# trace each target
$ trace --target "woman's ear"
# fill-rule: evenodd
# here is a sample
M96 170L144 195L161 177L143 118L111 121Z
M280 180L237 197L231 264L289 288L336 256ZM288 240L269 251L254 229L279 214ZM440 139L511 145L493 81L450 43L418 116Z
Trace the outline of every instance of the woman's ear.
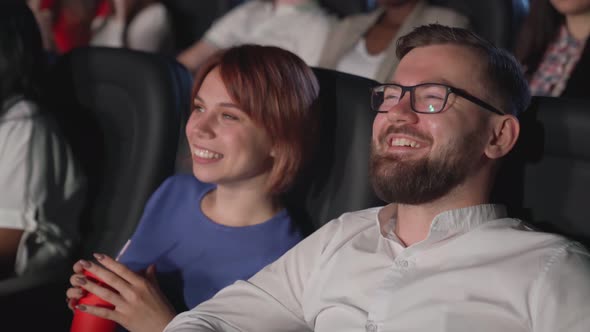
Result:
M271 158L275 158L276 156L276 146L273 145L270 150L270 156Z
M484 152L487 157L491 159L498 159L504 156L510 152L516 143L518 139L520 131L520 124L517 118L511 115L504 115L504 116L493 118L491 122L492 130L492 136L486 147Z

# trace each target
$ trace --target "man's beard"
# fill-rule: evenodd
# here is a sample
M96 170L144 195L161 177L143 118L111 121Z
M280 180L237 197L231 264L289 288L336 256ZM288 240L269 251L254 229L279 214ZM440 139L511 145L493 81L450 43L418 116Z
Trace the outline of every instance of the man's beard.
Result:
M389 203L393 202L403 204L414 205L428 203L440 198L447 194L454 188L460 185L473 170L476 164L480 161L482 141L481 133L475 131L450 143L434 157L429 158L425 157L418 160L406 160L398 156L386 156L380 155L375 146L375 142L371 143L370 176L373 187L378 197ZM386 145L384 141L381 145Z

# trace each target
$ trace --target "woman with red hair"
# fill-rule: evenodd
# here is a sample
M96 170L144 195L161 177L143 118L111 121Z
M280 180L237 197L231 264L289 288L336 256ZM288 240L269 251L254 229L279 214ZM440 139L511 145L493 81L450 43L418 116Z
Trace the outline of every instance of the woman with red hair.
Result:
M70 307L117 322L130 331L162 331L175 314L155 282L155 271L169 280L175 280L175 291L183 292L185 308L191 308L213 296L216 292L238 280L245 280L279 257L302 239L304 234L300 220L293 220L286 208L285 195L310 157L318 115L314 106L318 97L319 87L313 72L299 57L288 51L275 47L245 45L216 53L201 66L193 91L193 110L186 126L186 134L192 155L193 175L175 175L165 181L149 200L137 230L119 256L118 262L102 254L94 254L99 263L82 260L73 265L75 273L70 280L73 287L66 291ZM113 310L76 303L87 291L115 305ZM99 286L82 274L84 269L93 274L115 290ZM132 272L146 270L147 276Z

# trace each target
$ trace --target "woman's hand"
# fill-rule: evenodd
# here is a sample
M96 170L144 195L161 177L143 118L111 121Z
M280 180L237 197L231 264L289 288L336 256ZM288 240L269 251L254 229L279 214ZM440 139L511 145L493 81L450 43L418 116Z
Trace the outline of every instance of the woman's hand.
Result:
M76 307L78 301L84 296L88 293L83 289L74 285L74 281L79 277L83 278L86 277L82 274L84 269L82 265L82 261L77 261L73 266L73 270L75 274L70 277L70 282L73 287L69 288L66 292L66 298L68 306L72 311L75 310L75 305Z
M110 309L86 305L76 305L75 308L97 316L115 321L130 331L162 331L175 315L174 310L161 291L156 280L154 265L150 265L146 271L145 277L135 273L106 255L95 253L95 257L103 266L82 260L74 265L75 274L69 279L74 288L68 289L67 294L70 308L81 297L76 289L82 288L113 304L116 308ZM116 291L98 285L81 273L83 269L87 270L103 281L107 285Z

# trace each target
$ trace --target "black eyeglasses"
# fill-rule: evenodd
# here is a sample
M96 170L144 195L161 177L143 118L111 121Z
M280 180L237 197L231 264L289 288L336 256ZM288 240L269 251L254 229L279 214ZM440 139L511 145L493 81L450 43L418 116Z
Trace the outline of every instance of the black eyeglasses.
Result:
M433 114L441 112L444 108L448 100L449 95L453 93L466 99L494 113L501 115L505 114L489 104L461 89L443 84L435 83L425 83L412 86L404 86L392 83L381 85L371 88L371 108L375 111L381 113L385 113L400 102L406 92L410 91L411 106L412 110L417 113Z

